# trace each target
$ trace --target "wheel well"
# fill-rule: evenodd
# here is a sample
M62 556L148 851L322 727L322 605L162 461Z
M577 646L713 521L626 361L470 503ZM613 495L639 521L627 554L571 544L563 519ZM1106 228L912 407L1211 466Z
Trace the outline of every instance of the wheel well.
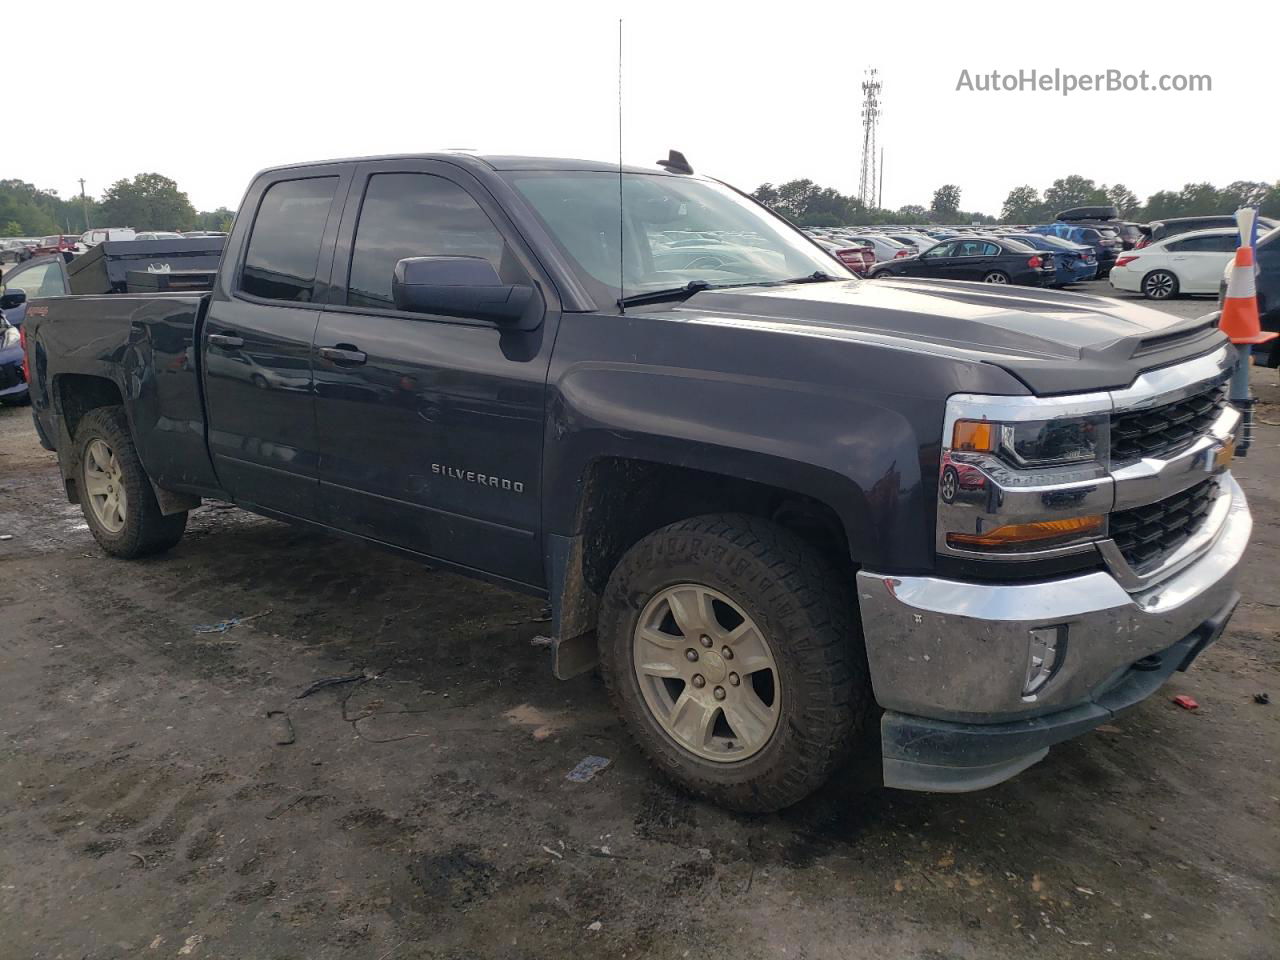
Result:
M844 526L834 509L823 502L788 489L697 469L624 458L608 458L592 462L584 479L579 510L579 526L583 543L582 573L588 587L597 594L602 593L612 571L627 550L646 535L666 525L700 515L719 513L740 513L765 518L792 531L818 549L836 568L853 568Z
M89 375L65 374L58 377L56 383L56 393L58 406L69 436L74 437L80 421L87 412L96 408L121 404L123 399L118 387L109 379Z

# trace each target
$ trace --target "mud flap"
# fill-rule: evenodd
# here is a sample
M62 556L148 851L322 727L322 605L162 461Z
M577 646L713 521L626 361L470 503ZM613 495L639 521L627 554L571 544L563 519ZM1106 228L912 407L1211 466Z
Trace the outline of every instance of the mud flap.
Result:
M595 625L599 598L587 584L583 575L583 537L548 534L547 539L547 579L550 586L550 599L552 608L553 672L558 679L565 680L589 671L596 665L598 655Z

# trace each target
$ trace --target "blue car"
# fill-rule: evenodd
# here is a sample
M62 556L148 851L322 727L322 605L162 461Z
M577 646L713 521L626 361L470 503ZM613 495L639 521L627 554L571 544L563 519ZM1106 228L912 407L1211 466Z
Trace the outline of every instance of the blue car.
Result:
M0 403L22 403L28 399L28 386L22 367L23 353L18 328L10 323L5 316L4 312L0 309Z
M1104 278L1109 274L1119 254L1123 248L1123 242L1115 229L1101 226L1080 225L1068 222L1057 222L1030 227L1030 232L1055 237L1089 247L1094 251L1097 261L1097 278Z
M1038 250L1053 253L1057 272L1055 286L1061 286L1096 279L1098 268L1097 258L1092 248L1053 236L1035 233L1008 235Z

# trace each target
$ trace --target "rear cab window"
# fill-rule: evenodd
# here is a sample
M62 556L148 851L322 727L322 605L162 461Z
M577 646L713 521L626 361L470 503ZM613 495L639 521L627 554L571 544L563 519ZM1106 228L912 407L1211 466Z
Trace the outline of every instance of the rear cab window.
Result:
M240 277L239 290L246 295L268 300L295 302L312 302L315 298L318 264L325 228L339 181L338 175L275 182L264 193L255 217Z

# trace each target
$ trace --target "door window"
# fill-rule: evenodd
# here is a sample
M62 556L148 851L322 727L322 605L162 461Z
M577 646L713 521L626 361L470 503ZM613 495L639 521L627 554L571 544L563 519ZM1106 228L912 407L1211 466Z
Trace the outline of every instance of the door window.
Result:
M1191 237L1168 244L1168 249L1172 252L1189 253L1194 252L1217 253L1226 253L1233 252L1236 248L1234 235L1218 235L1216 236L1205 236Z
M929 258L940 258L952 256L956 245L953 243L940 243L922 254L922 259Z
M347 294L347 305L395 310L391 286L396 264L400 259L430 256L463 256L489 260L507 283L526 279L510 254L503 237L473 197L457 184L437 176L415 173L374 174L368 182L357 225L352 254Z
M317 270L323 234L338 180L337 176L277 182L269 187L262 199L252 230L240 282L241 292L266 299L293 302L310 302L314 300Z
M17 271L5 280L4 285L7 290L23 290L29 299L44 297L61 296L66 293L62 273L58 263L51 261Z

